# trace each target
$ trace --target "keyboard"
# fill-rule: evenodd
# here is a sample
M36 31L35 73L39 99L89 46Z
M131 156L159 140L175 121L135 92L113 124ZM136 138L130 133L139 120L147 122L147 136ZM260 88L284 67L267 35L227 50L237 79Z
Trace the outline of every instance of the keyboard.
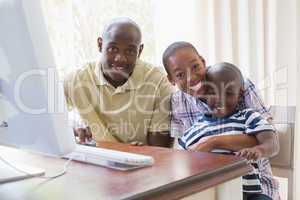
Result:
M154 164L154 160L151 156L141 155L142 154L129 153L120 151L101 148L91 147L83 145L76 145L76 146L75 150L71 153L65 156L67 158L72 158L72 160L75 160L87 163L89 163L106 167L119 170L130 170L143 167L150 166Z
M3 162L4 161L0 161L0 184L8 182L20 180L37 176L41 176L45 174L45 171L42 169L20 163L13 162L11 163L10 164L22 170L23 171L20 171Z

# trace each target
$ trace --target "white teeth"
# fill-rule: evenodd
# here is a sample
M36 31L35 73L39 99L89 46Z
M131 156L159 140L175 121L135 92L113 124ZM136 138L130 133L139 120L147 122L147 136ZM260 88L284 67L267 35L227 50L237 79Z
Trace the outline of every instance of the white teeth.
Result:
M198 91L200 89L202 85L201 80L200 82L193 86L190 86L189 88L194 91Z
M121 66L111 65L114 69L119 70L123 70L127 67L124 66Z

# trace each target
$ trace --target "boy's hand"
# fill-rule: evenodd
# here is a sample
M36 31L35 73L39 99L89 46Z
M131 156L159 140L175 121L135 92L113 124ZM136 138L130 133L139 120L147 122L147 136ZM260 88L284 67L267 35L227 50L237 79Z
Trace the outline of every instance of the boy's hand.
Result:
M189 149L193 151L209 152L211 152L215 147L215 138L213 137L210 138L206 140L203 140L199 143L197 143L191 147Z
M262 157L263 153L262 152L259 148L255 147L251 148L246 148L239 151L238 151L236 155L239 156L246 158L248 160L253 160L255 161Z

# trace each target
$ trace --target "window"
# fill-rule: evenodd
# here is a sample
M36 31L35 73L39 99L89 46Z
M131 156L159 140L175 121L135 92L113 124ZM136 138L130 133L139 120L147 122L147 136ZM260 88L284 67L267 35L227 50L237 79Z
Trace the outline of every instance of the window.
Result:
M42 4L45 15L48 30L50 37L51 45L52 45L57 67L61 73L65 73L79 66L88 61L96 60L99 55L97 47L97 39L100 35L105 25L115 18L120 17L129 17L140 25L143 35L144 50L140 58L154 64L156 60L154 37L153 24L153 12L151 0L145 0L141 1L137 0L88 0L44 0Z

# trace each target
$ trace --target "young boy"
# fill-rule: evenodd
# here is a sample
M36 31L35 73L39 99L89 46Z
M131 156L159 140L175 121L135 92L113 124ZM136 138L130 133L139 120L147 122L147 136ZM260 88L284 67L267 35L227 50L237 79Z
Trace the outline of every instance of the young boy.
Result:
M206 66L205 59L200 55L192 44L183 41L175 42L168 46L163 55L163 63L168 75L170 82L178 86L179 90L172 95L171 104L172 108L171 135L174 137L181 136L183 132L190 128L197 119L198 115L206 111L207 111L207 106L201 99L203 92L202 82L205 76ZM245 91L243 97L239 103L239 108L251 108L256 110L262 114L267 119L271 119L271 116L266 107L265 107L255 86L249 79L245 78L244 81L244 87Z
M174 137L179 137L195 123L200 115L209 111L209 109L204 98L204 91L203 82L206 72L209 67L206 68L204 59L199 54L193 45L187 42L181 41L183 42L175 42L166 49L163 55L163 63L168 75L168 79L172 84L177 86L180 90L173 94L171 100L171 110L172 114L171 121L171 135ZM261 157L265 157L269 158L277 154L279 150L279 144L277 136L274 133L262 134L257 133L254 137L245 135L223 136L210 138L208 142L199 146L198 150L204 151L211 147L208 146L216 145L225 148L231 148L236 151L240 150L238 155L242 156L250 160L253 159L255 160ZM241 110L243 109L250 108L259 112L262 116L268 120L270 120L271 116L263 104L257 92L253 83L248 79L244 79L243 92L237 107Z
M243 94L243 88L244 82L242 74L237 67L229 63L220 63L207 69L206 74L206 82L204 84L205 92L205 99L209 109L209 112L204 113L199 117L197 122L190 128L185 133L178 141L179 145L184 149L189 150L196 150L226 153L232 153L240 150L240 146L236 147L233 145L229 146L219 145L217 143L213 143L211 139L224 136L239 135L257 136L259 134L274 134L275 131L272 125L257 112L251 109L239 109L238 104ZM257 156L257 162L252 162L253 172L243 177L243 189L244 199L249 200L257 199L264 200L272 199L276 200L280 199L278 191L278 184L273 177L268 159Z

